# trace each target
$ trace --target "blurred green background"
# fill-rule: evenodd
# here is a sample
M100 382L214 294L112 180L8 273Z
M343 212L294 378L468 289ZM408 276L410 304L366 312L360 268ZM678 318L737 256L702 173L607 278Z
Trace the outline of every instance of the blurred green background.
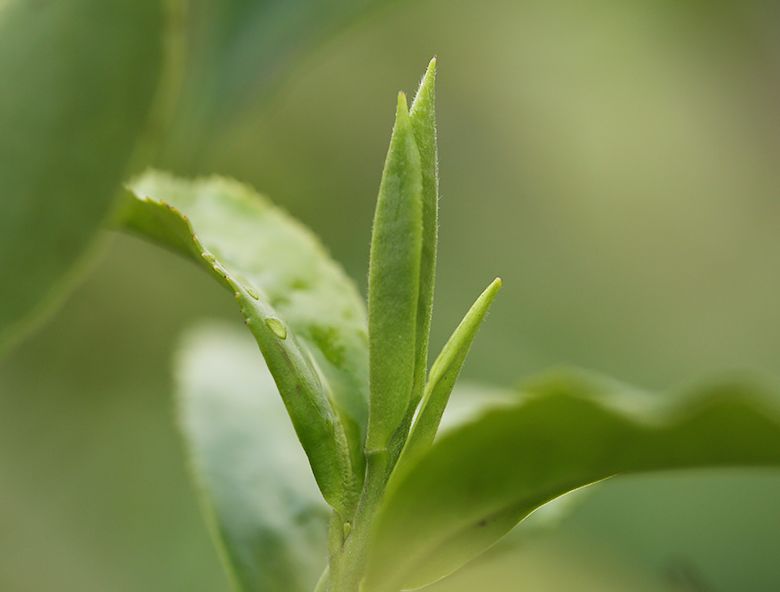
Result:
M222 173L251 183L312 227L365 290L370 222L398 88L413 91L431 55L439 55L439 130L442 192L439 271L433 349L441 344L480 289L497 274L506 285L464 371L470 379L508 385L537 370L561 364L589 367L650 388L663 388L733 371L755 371L780 379L780 19L780 5L771 1L527 0L354 2L345 20L324 3L196 1L184 23L191 45L183 97L156 164L183 174ZM187 262L132 238L107 232L93 270L43 328L0 361L0 591L226 591L227 584L192 494L174 423L169 362L182 329L203 318L239 319L231 298ZM502 590L656 590L724 592L773 590L780 581L780 473L735 471L630 478L603 484L517 558L490 558L509 583Z

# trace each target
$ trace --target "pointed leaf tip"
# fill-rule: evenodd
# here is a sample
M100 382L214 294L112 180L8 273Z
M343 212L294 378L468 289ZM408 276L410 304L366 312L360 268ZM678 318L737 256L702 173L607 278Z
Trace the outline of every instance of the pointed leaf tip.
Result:
M397 99L397 103L396 118L399 119L404 118L408 118L409 110L407 99L406 95L404 91L399 91Z
M428 65L425 73L423 77L422 82L429 80L434 83L435 79L437 70L437 56L433 56Z
M431 58L431 60L420 82L418 89L412 102L412 110L419 108L421 104L428 103L432 108L434 100L437 63L437 57Z
M430 79L433 83L435 80L437 68L437 57L433 56L429 63L423 78L423 82Z

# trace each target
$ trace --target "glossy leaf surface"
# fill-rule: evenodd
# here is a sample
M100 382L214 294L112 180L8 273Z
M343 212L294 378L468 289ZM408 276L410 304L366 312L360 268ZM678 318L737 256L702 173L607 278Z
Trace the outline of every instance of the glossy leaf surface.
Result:
M0 346L31 321L31 317L51 295L52 286L69 278L107 214L133 161L153 109L163 70L167 4L159 0L74 0L66 2L33 2L26 0L8 0L0 11L0 154Z
M447 433L392 483L375 534L368 570L368 588L373 592L420 586L442 577L491 546L517 522L540 505L578 487L615 475L699 467L780 466L780 397L747 384L724 384L681 396L658 399L634 394L621 386L575 375L557 375L528 387L515 404L503 405Z
M176 370L179 420L201 495L202 504L237 587L245 592L311 592L326 563L328 509L318 491L270 374L249 335L227 326L203 326L187 335L181 347Z
M306 229L248 188L236 182L218 178L189 182L152 172L133 186L137 197L128 196L121 217L122 226L169 247L194 260L233 293L275 379L323 494L331 505L347 513L362 476L361 442L367 416L367 343L364 306L354 286Z

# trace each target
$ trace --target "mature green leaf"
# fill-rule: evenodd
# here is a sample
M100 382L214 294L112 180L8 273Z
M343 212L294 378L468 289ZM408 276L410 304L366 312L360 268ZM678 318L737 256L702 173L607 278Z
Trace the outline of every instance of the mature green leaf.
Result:
M446 575L493 544L518 521L544 503L574 489L614 475L685 468L740 466L780 466L780 398L748 384L729 384L708 388L680 397L655 399L627 393L625 388L578 376L558 375L528 387L516 404L498 407L474 421L448 432L392 482L375 532L368 570L368 588L373 592L420 586Z
M411 125L405 95L399 93L396 120L381 182L374 221L370 257L368 309L369 313L370 385L371 403L366 447L368 451L386 450L392 437L404 420L410 404L415 373L417 320L422 234L422 177L419 152Z
M349 514L362 477L362 444L367 414L367 341L364 304L351 282L307 230L245 186L233 181L217 178L190 182L151 172L135 184L136 197L129 196L121 216L124 227L161 243L196 261L236 296L245 320L258 343L281 394L326 500L342 513Z
M0 12L0 142L0 346L30 322L55 283L63 283L93 240L95 233L106 216L137 153L138 143L149 119L160 82L163 64L166 5L160 0L71 0L67 2L34 2L27 0L8 0Z
M237 587L246 592L311 592L327 561L327 529L329 514L308 468L306 458L299 446L271 376L248 335L226 326L203 326L188 334L179 353L176 371L180 422L206 513Z
M436 58L432 58L411 106L410 117L415 139L420 155L422 179L422 226L420 272L417 318L415 374L410 407L410 413L414 411L423 393L428 365L428 350L434 291L438 232L438 166L435 109Z
M501 280L497 277L477 299L445 345L432 367L419 413L404 450L404 457L409 458L428 448L433 441L439 426L440 422L473 340L502 284Z

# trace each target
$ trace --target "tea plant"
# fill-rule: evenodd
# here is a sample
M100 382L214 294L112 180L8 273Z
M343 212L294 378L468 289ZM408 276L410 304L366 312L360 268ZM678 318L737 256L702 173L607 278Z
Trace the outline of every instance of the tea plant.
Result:
M245 322L263 355L231 328L207 325L186 337L177 365L181 422L209 519L237 588L248 591L392 592L425 586L448 575L492 545L538 507L574 489L619 474L700 467L780 465L780 408L774 395L750 384L716 384L681 395L653 398L612 381L560 370L498 395L471 395L471 413L441 431L439 425L472 341L502 283L497 278L474 303L431 367L427 366L436 258L438 179L434 98L436 64L433 60L409 109L405 95L399 94L394 126L379 191L371 244L367 309L351 282L306 229L247 187L222 177L188 181L153 171L136 181L126 195L119 221L124 227L187 256L234 294ZM285 410L296 435L287 428Z

